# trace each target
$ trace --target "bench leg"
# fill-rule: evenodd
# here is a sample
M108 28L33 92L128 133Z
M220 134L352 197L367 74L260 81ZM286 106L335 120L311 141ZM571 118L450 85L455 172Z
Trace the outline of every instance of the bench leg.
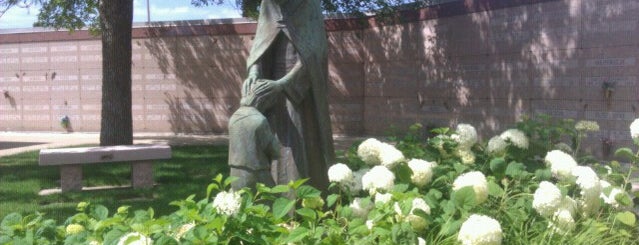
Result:
M64 165L60 166L61 188L62 192L73 191L78 191L82 190L82 165Z
M131 173L132 173L131 179L133 188L137 189L140 188L153 188L153 169L152 162L146 161L142 161L140 162L136 162L132 163L132 169Z

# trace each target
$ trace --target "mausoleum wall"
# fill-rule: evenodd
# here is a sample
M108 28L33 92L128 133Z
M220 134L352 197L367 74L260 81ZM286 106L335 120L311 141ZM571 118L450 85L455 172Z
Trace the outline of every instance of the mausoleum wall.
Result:
M453 126L459 123L471 123L486 137L499 132L524 117L545 114L558 117L597 121L602 129L591 136L591 142L609 138L617 146L630 144L628 124L639 116L639 14L639 2L620 0L466 0L449 2L420 10L401 12L395 24L386 24L374 19L330 19L326 21L329 42L330 108L334 133L351 135L382 135L393 126L401 129L418 122L426 126ZM187 21L134 26L133 34L133 115L135 132L225 133L229 116L238 107L241 83L246 74L245 65L256 26L252 21L236 20ZM2 31L0 37L0 131L62 131L59 118L67 114L75 131L99 132L101 101L101 40L85 31L69 32L35 29ZM598 144L590 145L596 153L602 151Z

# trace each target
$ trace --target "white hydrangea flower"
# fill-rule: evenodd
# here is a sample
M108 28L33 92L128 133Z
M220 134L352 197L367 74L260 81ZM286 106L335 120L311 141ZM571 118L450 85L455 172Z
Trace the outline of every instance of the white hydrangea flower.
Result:
M501 227L498 221L492 218L483 215L473 214L463 223L460 229L457 240L461 242L464 245L497 245L501 244L503 235Z
M408 215L414 214L414 210L421 210L427 214L430 214L431 212L430 206L421 198L414 198L412 201L412 205ZM404 216L399 205L400 204L396 202L394 205L394 209L396 213L402 217Z
M600 197L605 203L610 205L614 207L615 208L619 208L622 206L617 202L616 197L619 195L625 195L632 199L624 190L618 187L613 187L608 181L604 180L600 180L600 184L602 192L601 191ZM606 195L605 190L608 189L608 187L610 191L608 195Z
M600 128L597 122L596 121L580 120L582 121L578 121L575 125L575 129L579 131L590 132L600 131L599 130Z
M507 148L508 144L504 139L499 136L495 136L490 139L488 143L487 148L488 153L493 154L503 154Z
M477 204L480 204L486 201L488 197L488 186L487 181L485 176L482 172L476 171L465 173L456 178L453 183L453 189L455 191L467 186L472 186L475 193Z
M372 229L374 225L374 224L373 220L367 220L365 223L366 227L370 230L372 230Z
M392 194L388 193L383 193L385 194L380 193L376 193L374 197L375 203L379 203L378 202L383 204L387 203L391 200L392 196Z
M380 156L380 150L383 143L378 140L374 138L369 138L361 143L358 147L357 154L363 161L369 165L379 165L380 163L379 154Z
M617 209L624 207L621 203L617 202L617 198L619 195L628 197L632 201L632 197L626 192L620 188L616 187L613 187L610 191L609 195L604 195L606 194L602 192L600 196L604 201L607 205L608 204ZM631 207L631 204L630 206L627 207Z
M635 140L639 140L639 118L637 118L631 123L630 128L631 134L631 138Z
M582 211L587 214L593 213L597 211L600 205L599 198L601 194L601 185L600 180L596 173L589 167L581 166L577 166L572 169L571 173L576 179L576 183L578 187L579 185L581 198L580 201Z
M521 149L527 149L529 145L529 140L527 136L521 130L517 129L508 129L500 135L500 136L503 140L508 141L514 145L515 146Z
M545 158L546 165L550 167L553 175L559 179L564 179L571 176L571 170L577 166L577 162L569 155L562 151L558 150L554 150L549 152L548 152Z
M419 187L423 187L429 183L432 179L433 173L433 169L436 165L436 163L423 160L419 159L413 159L408 162L408 167L412 170L411 181L414 184Z
M458 124L456 130L456 134L451 135L451 138L457 142L460 148L467 148L467 149L473 146L478 140L478 138L476 130L472 125L466 124Z
M367 173L367 172L371 170L367 168L362 168L358 170L354 172L353 171L353 176L352 181L348 184L350 192L353 194L355 194L362 190L362 179L363 175Z
M600 194L601 190L601 184L599 178L592 168L584 166L577 166L572 169L571 173L576 179L575 183L581 188L582 192L582 196L584 195L583 191L587 191L592 190L593 193L587 193L585 194L590 194L598 198ZM593 194L596 192L596 195Z
M414 230L422 230L426 228L427 224L426 220L419 216L415 214L415 210L420 210L427 214L431 214L431 210L429 205L421 198L414 198L412 201L412 206L408 214L406 215L403 214L398 202L394 204L394 209L398 216L399 221L404 219L410 223Z
M575 229L576 226L575 221L572 215L569 210L563 209L558 209L553 215L551 222L549 222L549 228L550 228L554 231L561 234L565 234Z
M382 143L381 147L379 151L379 157L381 165L382 165L388 168L388 169L392 169L396 164L402 161L404 161L404 156L402 152L397 149L392 145L387 143Z
M461 159L462 163L466 165L471 165L475 163L475 154L469 149L467 149L461 148L457 150L457 154Z
M195 223L193 222L182 225L175 234L175 237L178 241L182 237L190 230L194 227L195 227Z
M606 169L607 174L610 174L608 175L612 174L613 171L611 167L607 165L603 167Z
M547 181L542 181L539 185L533 196L533 200L532 205L535 210L541 215L547 217L551 215L562 205L563 197L561 192L558 187L551 183Z
M85 230L83 225L78 224L69 224L66 228L65 230L67 235L74 235L82 232Z
M132 232L126 234L120 238L117 244L118 245L152 245L153 243L152 239L138 232Z
M329 181L343 185L347 185L349 183L353 181L353 173L351 169L346 165L342 163L338 163L333 165L328 169L328 175Z
M418 238L418 244L416 245L426 245L426 242L423 238L419 237Z
M375 166L362 177L362 188L368 191L372 195L381 190L386 191L393 189L395 177L393 173L387 168L383 166Z
M576 201L572 198L568 196L564 196L562 200L560 206L559 204L558 210L565 210L569 212L572 216L575 216L578 205L577 201Z
M369 211L373 208L373 204L370 202L366 202L361 198L355 198L351 204L349 206L352 210L354 216L358 217L363 218L365 219L368 215Z
M426 203L424 199L420 198L414 198L412 202L411 215L416 210L421 210L427 214L431 214L431 211L430 206Z
M218 213L227 215L231 216L236 214L239 212L241 205L241 198L240 194L233 191L229 192L224 191L217 194L212 204L215 209L216 209Z

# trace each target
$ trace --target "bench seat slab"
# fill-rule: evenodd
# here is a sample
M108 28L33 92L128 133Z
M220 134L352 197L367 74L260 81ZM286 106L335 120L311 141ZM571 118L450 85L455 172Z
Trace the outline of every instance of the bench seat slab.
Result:
M150 160L171 159L171 148L167 145L122 145L120 146L94 147L71 148L51 149L44 149L40 151L39 158L39 165L44 166L75 164L85 164L111 162L141 161Z

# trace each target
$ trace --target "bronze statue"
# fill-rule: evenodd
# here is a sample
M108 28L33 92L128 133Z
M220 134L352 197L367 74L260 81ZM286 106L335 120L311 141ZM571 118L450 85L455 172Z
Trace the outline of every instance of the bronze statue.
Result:
M274 182L271 172L271 163L279 158L280 145L277 139L273 133L264 114L274 105L276 93L271 93L258 97L259 88L265 86L272 81L264 80L260 80L254 87L254 91L249 91L242 99L240 103L241 107L233 113L229 120L229 159L230 175L239 178L232 183L232 188L237 190L246 187L254 188L257 182L262 183L268 186L273 186Z
M323 17L319 0L262 0L256 34L247 64L248 76L242 87L242 96L245 97L252 93L258 94L258 102L274 98L274 105L265 115L281 145L279 157L271 166L271 170L275 184L286 184L290 181L302 178L310 178L309 184L323 191L328 187L327 168L334 160L333 140L327 101L328 97L327 84L327 43ZM258 83L262 78L274 81L267 83ZM267 96L272 93L278 96Z

